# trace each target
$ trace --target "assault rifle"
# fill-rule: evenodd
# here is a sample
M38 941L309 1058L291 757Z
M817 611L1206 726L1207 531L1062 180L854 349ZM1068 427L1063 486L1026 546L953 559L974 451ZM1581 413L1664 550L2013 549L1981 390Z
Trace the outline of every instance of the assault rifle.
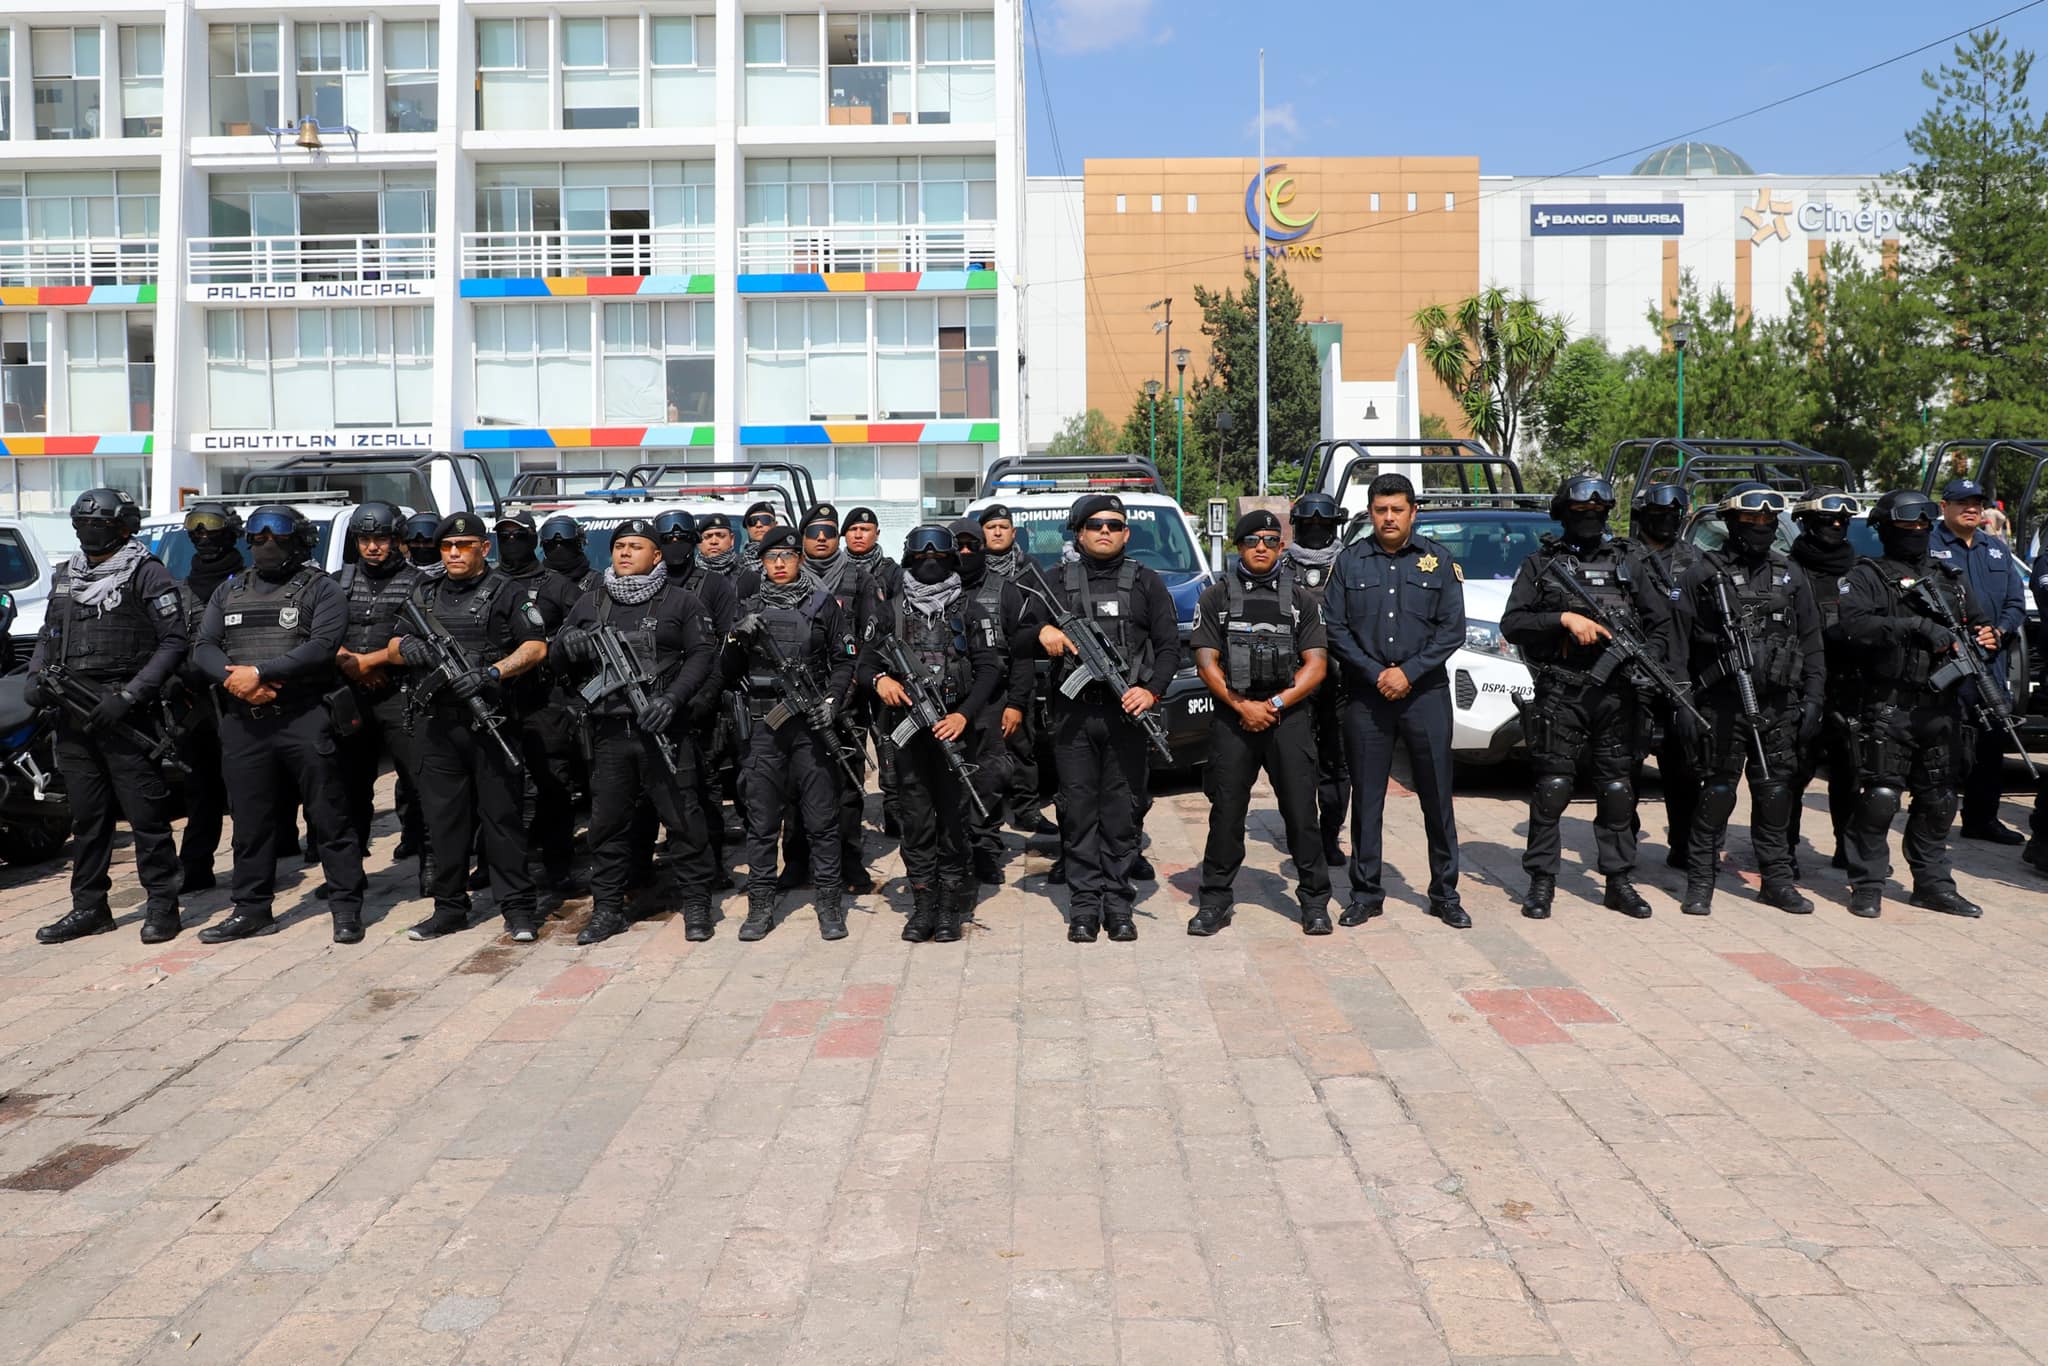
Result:
M629 640L612 624L598 624L589 632L599 668L578 692L585 706L594 706L610 695L623 691L636 722L643 716L651 700L648 689L655 680L652 674L643 669ZM679 752L674 739L668 735L649 732L666 769L672 777L680 776Z
M1083 615L1064 605L1051 591L1035 561L1026 560L1025 572L1036 584L1035 588L1020 578L1015 581L1019 587L1041 599L1052 617L1051 624L1068 638L1078 659L1075 667L1071 668L1058 689L1070 699L1076 699L1088 685L1100 682L1119 700L1133 687L1128 668L1097 625ZM1155 708L1125 718L1140 727L1155 752L1170 765L1174 759L1164 725Z
M2039 775L2017 727L2004 691L1987 667L1974 630L1963 625L1946 596L1934 589L1929 579L1923 576L1910 592L1928 606L1955 643L1955 657L1930 676L1929 684L1940 691L1965 680L1973 684L1971 704L1982 727L2001 729L2013 744L2031 776Z
M1633 622L1623 622L1606 611L1579 580L1555 557L1550 557L1544 571L1580 604L1580 611L1609 632L1606 650L1586 677L1597 686L1605 683L1626 666L1631 678L1648 685L1691 719L1703 734L1707 729L1707 721L1691 700L1688 689L1675 681L1657 660L1651 646Z
M890 673L896 677L910 698L909 714L890 734L891 741L899 748L905 746L921 731L929 732L940 747L947 764L964 789L977 815L985 822L990 814L982 797L971 782L976 767L967 763L957 741L940 739L933 729L946 713L928 676L910 657L899 639L894 634L879 634L876 639Z
M37 678L40 688L56 699L57 703L81 722L87 724L109 690L76 674L67 666L60 663L46 665ZM144 750L149 761L182 773L190 771L176 754L177 733L149 720L146 704L139 704L129 717L110 728L115 734Z
M421 668L440 686L447 686L476 668L466 651L431 611L415 599L408 599L400 609L402 619L412 630L404 639L412 646L413 657L403 660L408 665ZM523 762L517 750L506 738L502 720L481 695L472 695L466 702L473 728L491 736L515 770L523 770ZM423 698L426 692L411 694Z
M1735 683L1740 711L1749 731L1760 772L1769 770L1769 762L1762 736L1764 722L1756 688L1757 660L1753 642L1735 607L1726 574L1716 572L1709 578L1720 620L1720 635L1726 652L1712 670L1719 677L1732 677Z
M801 717L827 746L849 782L859 788L861 779L833 724L831 702L810 669L799 659L790 655L766 627L758 627L749 634L763 647L781 685L783 696L763 717L771 731L777 731L789 721Z

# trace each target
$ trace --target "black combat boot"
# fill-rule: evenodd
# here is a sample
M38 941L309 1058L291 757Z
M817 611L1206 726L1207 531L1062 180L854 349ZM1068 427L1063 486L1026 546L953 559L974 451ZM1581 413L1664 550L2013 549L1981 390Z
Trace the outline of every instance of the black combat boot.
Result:
M335 909L332 913L332 939L335 944L352 945L361 943L365 937L360 908L350 909Z
M1329 913L1327 903L1301 906L1301 925L1302 933L1307 936L1320 936L1332 934L1334 929Z
M408 938L414 941L426 941L466 930L468 926L468 907L463 907L444 914L438 911L427 919L409 928L407 932ZM202 930L202 940L206 936Z
M994 852L978 848L973 855L973 868L976 881L983 885L996 886L1002 885L1005 879L1001 862Z
M585 926L579 933L576 941L579 946L587 946L597 944L623 932L628 928L628 921L622 907L610 905L600 908L594 908Z
M1852 892L1849 907L1851 914L1861 918L1873 919L1881 916L1882 892L1879 886L1855 888Z
M685 938L687 942L703 942L713 938L713 922L712 909L708 903L694 902L685 905L682 912L685 928Z
M848 932L846 915L839 892L820 890L815 897L815 910L820 938L827 941L836 941L847 937Z
M1134 942L1138 936L1131 909L1124 909L1105 912L1103 919L1103 926L1111 942Z
M202 929L198 936L201 942L211 944L229 942L272 932L277 927L271 912L236 909L226 921Z
M174 902L165 904L149 904L144 907L144 919L140 932L141 943L151 945L173 941L181 931L182 925L178 905Z
M1812 902L1801 893L1793 881L1765 881L1757 899L1764 904L1775 907L1787 913L1800 915L1811 914L1814 908Z
M962 939L960 905L957 899L948 899L942 901L937 911L931 938L934 943L957 943Z
M1607 908L1617 910L1631 918L1644 919L1652 916L1652 908L1636 889L1629 875L1625 874L1611 875L1607 880L1603 903Z
M1230 924L1234 914L1234 908L1228 905L1217 907L1199 907L1187 925L1187 932L1190 936L1205 937L1213 935Z
M1982 916L1982 907L1969 901L1952 888L1948 889L1935 888L1927 890L1915 890L1909 899L1911 905L1950 915L1966 918L1977 918Z
M1100 916L1092 912L1075 912L1070 915L1067 938L1072 943L1093 943L1098 939L1102 924Z
M749 893L748 912L736 936L742 942L754 942L763 938L773 929L776 898L773 892Z
M1529 886L1522 900L1520 908L1522 916L1532 919L1546 919L1550 917L1555 889L1555 876L1547 874L1531 874Z
M1141 853L1134 857L1130 867L1130 876L1133 881L1140 882L1149 882L1156 881L1156 873L1151 862Z
M937 927L936 896L934 889L923 887L912 887L913 906L901 932L901 940L910 943L924 943L932 938Z
M1459 901L1441 901L1433 899L1429 906L1429 914L1450 928L1459 929L1471 928L1472 920Z
M1711 914L1715 883L1712 877L1701 878L1689 876L1686 890L1680 909L1683 914L1693 916L1706 916Z
M52 945L114 930L117 924L108 907L103 904L95 906L76 907L56 921L37 930L36 938L39 943Z

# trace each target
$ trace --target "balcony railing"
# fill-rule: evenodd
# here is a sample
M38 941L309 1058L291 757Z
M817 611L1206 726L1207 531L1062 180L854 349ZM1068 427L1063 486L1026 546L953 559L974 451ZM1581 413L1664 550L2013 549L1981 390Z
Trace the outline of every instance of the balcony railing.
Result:
M714 234L710 227L681 228L472 232L463 234L462 268L465 276L488 278L527 277L605 277L709 274L715 269Z
M380 234L372 235L314 235L192 238L190 269L192 284L281 284L311 282L364 282L432 279L434 272L434 238L432 234Z
M0 240L0 287L63 287L153 283L157 278L159 250L157 241L102 238Z
M751 227L740 229L740 273L801 273L952 271L994 268L994 226L990 223L954 225Z

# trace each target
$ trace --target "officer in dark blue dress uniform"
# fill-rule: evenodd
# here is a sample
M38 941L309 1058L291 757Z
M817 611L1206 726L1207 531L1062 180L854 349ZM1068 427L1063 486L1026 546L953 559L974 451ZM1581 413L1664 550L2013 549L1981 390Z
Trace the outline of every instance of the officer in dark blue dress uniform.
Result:
M2001 687L2007 687L2008 664L2018 634L2025 626L2028 573L2004 539L1981 528L1988 500L1986 491L1972 478L1955 478L1944 486L1941 497L1941 520L1932 529L1928 557L1960 573L1991 619L1997 645L1990 650L1989 669ZM1960 833L1964 838L2006 845L2020 845L2024 837L2001 822L1999 811L2007 736L1995 727L1975 728L1974 743L1961 784Z
M1429 912L1454 929L1472 924L1458 895L1458 848L1451 789L1452 703L1445 663L1466 637L1461 573L1446 547L1413 531L1418 501L1408 478L1391 472L1375 478L1367 490L1374 533L1343 551L1322 602L1330 650L1341 664L1346 688L1346 748L1353 785L1351 900L1338 923L1353 927L1379 914L1383 907L1381 841L1386 789L1396 741L1405 746L1424 816L1430 861Z

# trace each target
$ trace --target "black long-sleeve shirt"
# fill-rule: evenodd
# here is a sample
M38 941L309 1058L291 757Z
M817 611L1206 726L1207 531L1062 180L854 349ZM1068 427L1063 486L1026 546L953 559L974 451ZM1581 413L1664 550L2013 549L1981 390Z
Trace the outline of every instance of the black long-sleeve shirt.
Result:
M117 682L138 699L153 697L185 660L191 643L176 582L161 562L149 556L138 563L122 592L136 595L150 621L155 637L155 651L131 678ZM51 664L52 627L61 633L64 622L48 622L44 631L38 634L30 659L31 673ZM54 599L50 605L53 612L57 606Z
M283 654L255 664L261 681L285 693L330 686L339 676L334 659L346 633L348 618L347 597L337 582L323 573L314 575L299 598L299 607L309 624L308 637ZM222 584L209 600L192 658L199 672L212 683L225 683L229 666L225 648L225 597L239 579ZM291 576L274 584L252 571L244 576L254 597L264 599L281 595Z
M1159 698L1164 698L1181 663L1176 606L1162 578L1150 567L1136 564L1135 592L1138 620L1133 624L1136 634L1151 642L1152 660L1142 677L1132 677L1132 683ZM1079 561L1087 576L1090 594L1097 600L1115 596L1117 580L1124 559L1123 555L1100 561L1084 553ZM1066 608L1079 613L1084 608L1080 602L1069 600L1066 591L1066 565L1059 565L1043 576L1047 587ZM1044 648L1035 641L1036 629L1053 622L1047 613L1032 628L1035 650L1042 657ZM1036 605L1035 612L1044 614L1043 604ZM1126 661L1136 673L1137 661Z
M711 679L718 663L720 639L702 599L687 588L671 585L651 603L656 621L656 659L638 661L658 675L673 666L676 672L664 691L681 711L688 711L699 693ZM577 599L562 627L592 630L599 624L606 590L602 584ZM621 629L645 615L649 604L629 605L614 602L609 613L610 624ZM627 709L623 693L616 693L599 707L600 712L617 713ZM594 665L580 664L571 667L579 679L593 671Z

